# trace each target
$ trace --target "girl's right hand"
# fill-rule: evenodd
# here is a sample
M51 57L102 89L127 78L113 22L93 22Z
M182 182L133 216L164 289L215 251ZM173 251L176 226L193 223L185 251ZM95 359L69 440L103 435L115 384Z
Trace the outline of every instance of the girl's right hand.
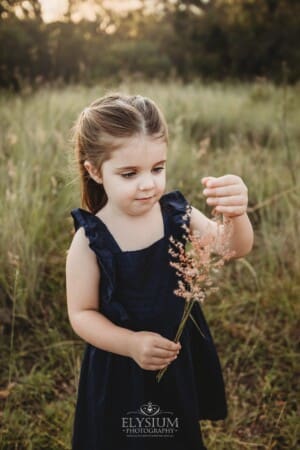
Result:
M144 331L143 331L133 333L131 344L130 355L141 368L147 370L159 370L165 367L176 358L181 348L181 343L176 343L164 337L157 333Z

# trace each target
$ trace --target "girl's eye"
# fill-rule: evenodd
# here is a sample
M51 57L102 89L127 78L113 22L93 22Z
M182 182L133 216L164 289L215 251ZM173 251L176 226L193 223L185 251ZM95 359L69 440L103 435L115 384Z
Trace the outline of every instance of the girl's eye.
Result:
M132 172L130 173L121 174L121 176L125 178L129 178L136 173Z
M129 172L127 173L121 174L122 177L126 178L130 178L136 174L135 172ZM164 167L158 167L153 169L154 172L159 173L163 170L164 170Z

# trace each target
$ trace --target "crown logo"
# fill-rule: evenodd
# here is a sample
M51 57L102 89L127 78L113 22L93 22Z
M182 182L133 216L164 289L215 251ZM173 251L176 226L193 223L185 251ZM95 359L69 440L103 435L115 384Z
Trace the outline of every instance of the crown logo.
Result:
M160 408L158 405L154 404L150 401L147 403L143 404L140 408L141 413L144 415L150 416L154 416L158 414L160 410Z

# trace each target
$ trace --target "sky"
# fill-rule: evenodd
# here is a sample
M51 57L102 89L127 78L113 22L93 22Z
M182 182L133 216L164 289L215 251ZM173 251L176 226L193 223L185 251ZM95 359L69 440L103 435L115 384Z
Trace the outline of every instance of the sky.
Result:
M45 22L50 22L58 19L66 12L68 5L68 0L39 0L42 7L43 18ZM126 11L137 8L140 4L140 0L103 0L103 6L117 11ZM83 4L80 9L80 16L89 19L94 19L92 1L85 0L87 1L81 3Z

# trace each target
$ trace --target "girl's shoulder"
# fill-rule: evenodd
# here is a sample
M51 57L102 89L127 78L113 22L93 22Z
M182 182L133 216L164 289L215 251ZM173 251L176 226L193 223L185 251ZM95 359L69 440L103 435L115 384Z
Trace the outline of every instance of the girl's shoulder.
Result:
M95 254L92 250L90 245L90 241L83 228L80 226L74 234L69 247L67 251L67 260L79 261L79 263L84 265L84 261L89 260L96 262Z
M93 221L93 217L95 217L92 213L79 207L73 209L69 212L73 219L75 231L77 231L81 226L85 231L89 231L92 226Z
M190 205L189 203L181 191L177 190L173 190L163 195L160 200L161 204L166 208L172 213L175 215L178 214L188 212Z
M80 241L82 245L87 245L93 250L98 250L102 248L106 237L105 235L104 226L99 218L90 212L84 209L78 207L71 210L70 213L73 219L75 233L73 239Z
M191 233L197 233L201 235L208 233L215 233L216 229L216 224L198 209L191 205L180 190L174 190L164 195L162 199L167 208L168 208L176 223L180 225L185 224L188 226Z
M186 198L185 197L181 191L176 189L168 192L162 195L161 199L162 199L166 202L182 204L187 202Z
M70 213L73 219L75 232L76 232L82 227L84 231L85 236L87 237L89 241L91 246L97 242L98 244L103 241L104 237L103 235L105 227L103 223L99 217L92 213L87 210L78 207L71 210Z
M190 221L190 210L191 206L188 201L180 190L173 190L163 195L160 200L161 205L167 221L169 225L170 234L174 237L180 239L184 236L185 227L189 227Z
M79 228L74 235L69 248L66 253L66 263L65 267L66 275L66 281L68 304L69 313L79 308L81 302L88 297L88 289L90 292L93 287L98 285L100 278L100 268L95 254L90 247L88 238L87 238L83 229ZM90 294L89 298L93 298Z

